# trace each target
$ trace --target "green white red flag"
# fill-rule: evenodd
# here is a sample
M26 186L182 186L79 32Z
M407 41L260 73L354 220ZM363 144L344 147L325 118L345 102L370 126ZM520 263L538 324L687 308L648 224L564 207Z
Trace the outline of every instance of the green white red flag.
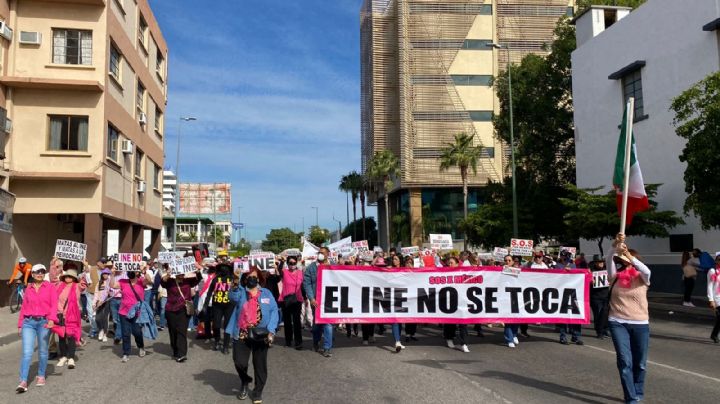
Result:
M613 184L617 194L617 203L619 215L622 215L623 192L625 173L626 144L628 135L631 136L629 179L627 190L628 195L626 217L626 225L630 225L635 214L649 209L649 204L640 167L637 158L637 152L633 132L628 130L629 125L628 120L627 107L626 109L623 118L614 169Z

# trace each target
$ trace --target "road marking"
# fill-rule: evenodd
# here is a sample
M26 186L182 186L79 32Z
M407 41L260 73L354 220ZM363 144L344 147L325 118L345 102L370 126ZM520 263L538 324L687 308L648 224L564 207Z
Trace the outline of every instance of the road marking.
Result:
M668 365L648 360L647 363L656 366L676 371L697 377L707 379L716 382L720 382L720 379L711 377L706 375L694 372ZM609 353L615 356L617 352L597 347L591 345L585 344L589 348L604 352Z

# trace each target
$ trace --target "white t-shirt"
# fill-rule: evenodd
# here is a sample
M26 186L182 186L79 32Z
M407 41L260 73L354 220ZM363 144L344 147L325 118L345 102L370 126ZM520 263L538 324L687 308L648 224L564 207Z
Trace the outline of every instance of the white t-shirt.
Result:
M530 267L532 269L549 269L549 267L544 262L538 263L533 262Z

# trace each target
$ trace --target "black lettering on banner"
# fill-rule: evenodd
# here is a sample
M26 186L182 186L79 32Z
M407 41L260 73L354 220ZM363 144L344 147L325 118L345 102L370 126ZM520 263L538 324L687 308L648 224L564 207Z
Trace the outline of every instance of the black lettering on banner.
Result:
M349 301L349 287L341 287L340 290L341 294L341 298L340 299L341 305L340 312L343 313L353 313L353 308L348 305Z
M468 312L471 314L478 314L482 312L483 308L482 300L476 296L482 295L482 289L478 287L472 287L467 290L467 297L469 301L470 299L471 304L468 304Z
M495 303L497 303L497 297L494 295L498 292L498 288L485 288L485 313L499 313L499 308L495 307Z
M562 302L561 305L560 312L564 314L571 312L573 314L580 314L579 308L577 304L577 297L575 289L569 289L567 288L563 290Z
M368 287L362 287L361 292L361 304L362 302L361 311L363 313L369 313L370 311L369 303L370 299L370 288Z
M540 307L540 293L538 289L530 287L532 288L526 288L523 292L523 298L525 307L525 311L530 314L534 314L537 313Z
M450 314L457 311L458 303L458 296L456 288L446 287L440 289L439 294L440 306L439 304L440 311L446 314Z
M327 313L338 313L338 308L334 307L333 303L338 301L338 298L334 295L338 292L338 287L330 286L325 287L324 310Z
M553 303L550 299L559 299L559 293L557 289L552 288L548 288L543 291L542 304L542 309L544 313L548 314L552 314L558 311L559 306L558 303Z
M510 293L511 303L511 313L512 313L516 314L520 312L519 309L519 304L518 297L522 289L518 287L508 287L504 290L508 293Z
M384 290L378 287L373 287L373 313L380 313L380 307L382 306L383 313L391 313L391 296L392 292L391 288L384 288Z
M407 302L407 297L405 296L407 293L407 288L396 288L394 291L394 313L408 313L408 308L403 306L403 303Z
M418 313L426 313L424 312L435 313L436 311L436 288L429 288L427 292L424 288L418 288L417 309Z

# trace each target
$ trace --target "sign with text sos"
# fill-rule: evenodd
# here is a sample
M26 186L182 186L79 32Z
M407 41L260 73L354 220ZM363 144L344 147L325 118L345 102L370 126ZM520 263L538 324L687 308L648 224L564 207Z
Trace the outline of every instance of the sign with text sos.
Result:
M533 252L534 245L533 240L517 239L511 239L510 248L510 255L527 256L532 256Z

